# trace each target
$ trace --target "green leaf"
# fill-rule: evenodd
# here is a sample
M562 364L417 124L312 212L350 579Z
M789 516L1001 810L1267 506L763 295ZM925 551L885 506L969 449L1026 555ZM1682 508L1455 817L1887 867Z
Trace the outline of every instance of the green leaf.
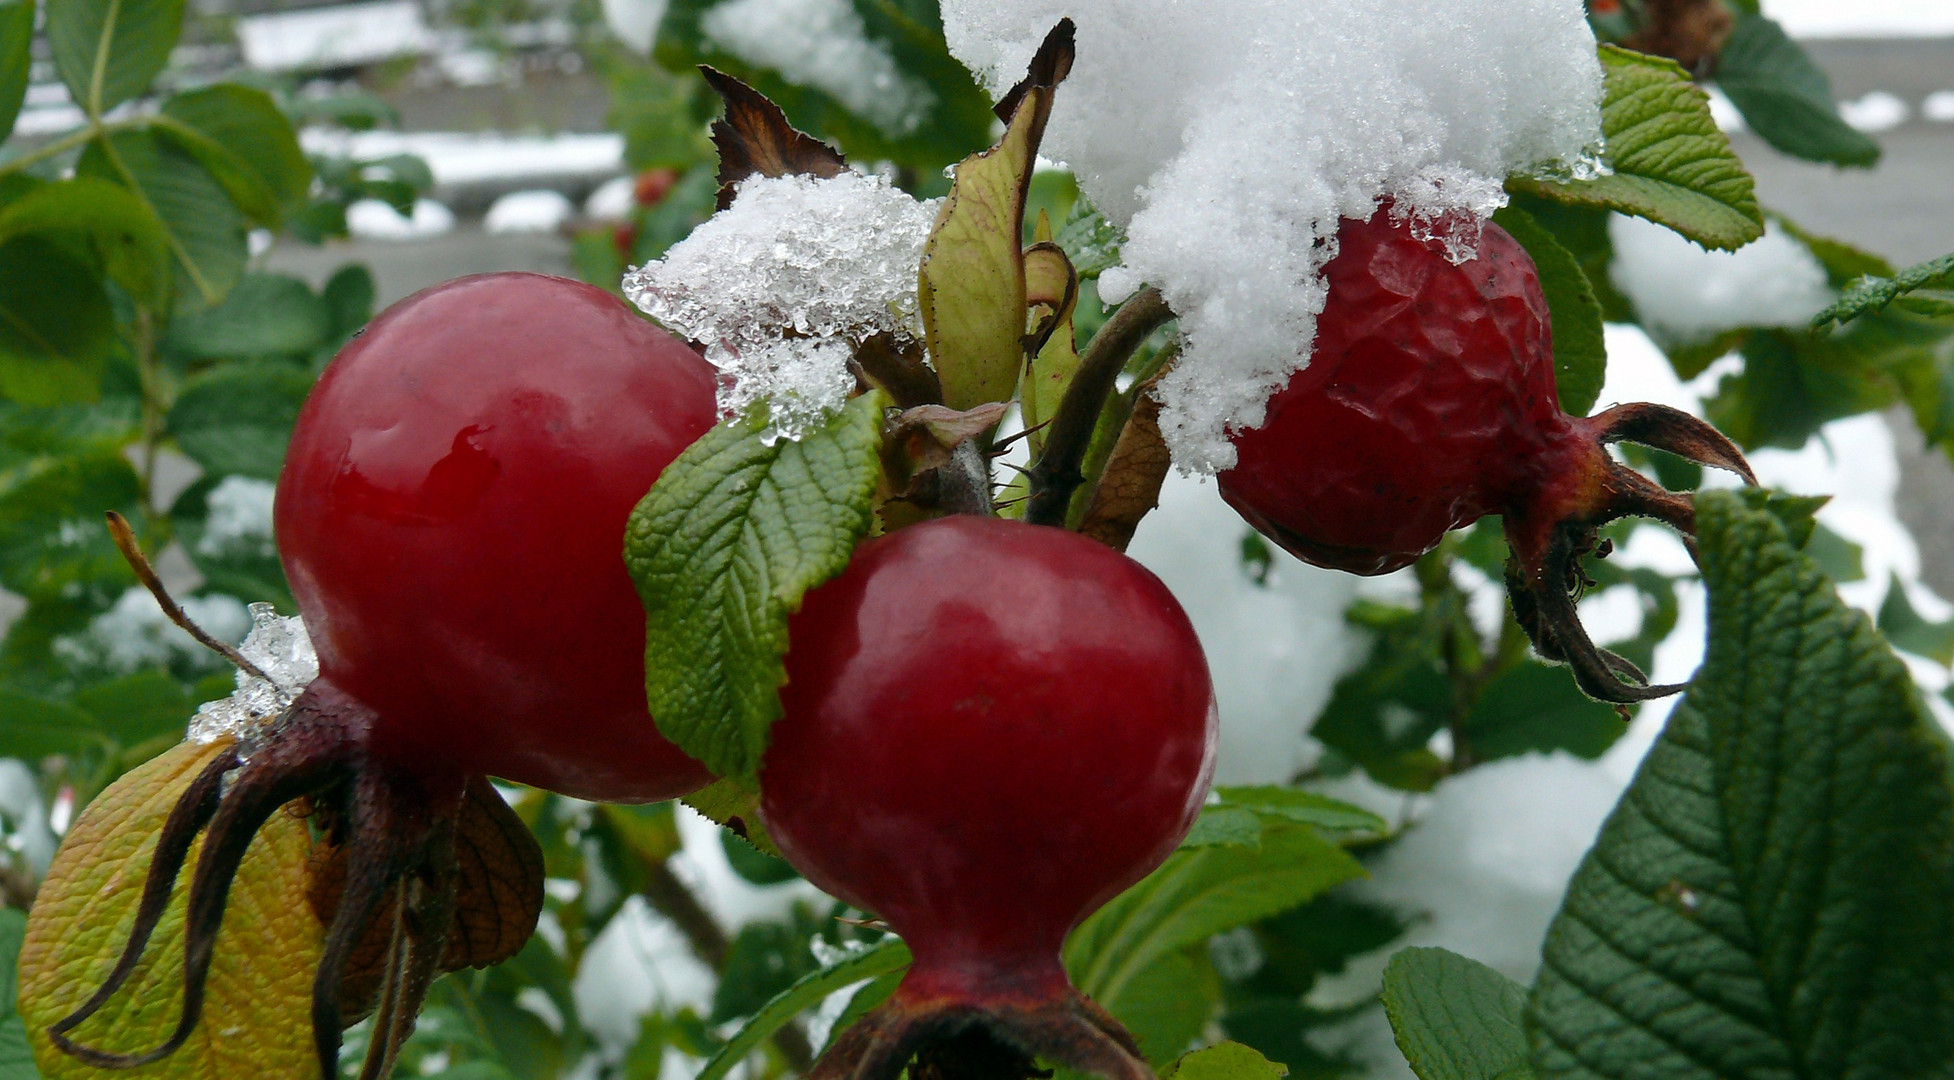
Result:
M156 122L157 129L193 156L220 182L236 206L257 223L273 229L309 195L313 172L290 121L266 92L232 83L222 83L174 95L165 103Z
M1954 618L1939 623L1927 620L1914 610L1898 577L1894 574L1878 614L1877 625L1880 630L1896 648L1935 660L1945 666L1954 664Z
M0 242L18 235L49 234L82 238L93 250L110 277L139 301L156 307L165 300L170 271L169 240L161 222L141 198L120 184L93 177L80 177L39 185L0 209Z
M1202 809L1179 847L1187 849L1215 846L1227 846L1259 848L1262 834L1262 820L1254 811L1243 807L1209 806Z
M1563 750L1590 761L1601 756L1627 729L1611 705L1591 699L1580 692L1563 668L1524 659L1490 679L1475 698L1461 727L1475 756L1483 762L1529 753Z
M1531 177L1508 178L1508 189L1572 205L1610 209L1660 223L1710 249L1733 250L1763 235L1763 221L1751 178L1710 115L1707 96L1674 61L1603 44L1600 48L1604 77L1602 124L1611 174L1591 180L1564 181Z
M176 272L177 308L186 314L218 302L241 277L248 257L244 219L221 185L194 157L150 132L122 131L92 142L76 164L76 175L102 178L125 185L137 194L163 224Z
M804 903L795 905L790 922L753 922L736 932L719 967L719 981L715 987L708 1022L717 1024L753 1014L804 977L820 969L809 948L820 923Z
M761 851L751 843L727 831L720 833L722 848L734 873L748 883L761 886L780 884L801 879L799 873L781 857Z
M72 703L96 718L96 727L126 748L163 736L179 739L199 704L185 685L165 671L150 669L81 688L72 696Z
M367 324L372 317L378 289L371 273L364 265L354 263L343 266L330 277L320 293L328 314L330 344L337 346Z
M16 1013L15 990L18 954L24 937L26 918L22 912L0 907L0 1080L39 1080L40 1075L33 1061L24 1023Z
M1805 160L1868 167L1879 161L1880 148L1871 138L1849 126L1838 114L1827 75L1776 22L1757 13L1741 13L1717 60L1715 80L1759 137L1782 152Z
M1586 275L1573 253L1559 243L1555 236L1523 210L1509 205L1495 213L1493 220L1521 243L1534 261L1548 306L1558 394L1562 410L1574 416L1587 416L1598 398L1607 374L1602 308Z
M911 960L910 950L893 936L876 944L854 952L801 978L762 1007L702 1068L695 1080L722 1080L768 1038L801 1013L817 1005L829 995L857 982L898 971L908 966Z
M91 589L110 600L134 580L104 527L104 511L114 509L133 520L139 520L140 484L130 461L110 448L82 454L40 461L17 474L0 493L0 586L34 599L64 597Z
M1310 791L1297 788L1267 785L1263 786L1226 786L1215 789L1224 806L1250 809L1261 815L1312 826L1325 832L1385 835L1391 831L1388 823L1376 814L1357 806Z
M759 793L757 783L750 778L731 777L719 780L681 799L686 805L722 826L761 853L779 858L782 854L767 833L758 811Z
M1872 272L1852 282L1839 300L1813 317L1813 329L1821 329L1834 322L1842 325L1865 315L1879 311L1898 298L1921 289L1954 290L1954 253L1908 267L1889 277Z
M277 480L292 428L313 381L309 372L285 362L261 362L217 367L188 381L167 417L168 430L184 452L213 475L246 475L267 480Z
M1025 361L1026 286L1021 237L1025 201L1051 96L1049 88L1028 93L998 145L958 164L951 193L944 202L921 260L918 297L931 358L941 379L945 404L956 410L1012 399Z
M99 118L110 109L143 93L166 65L181 32L185 0L49 0L44 27L57 72L74 99L92 117Z
M1394 954L1383 976L1383 1002L1399 1047L1420 1080L1532 1080L1534 1074L1528 1064L1528 1046L1522 1023L1526 999L1526 989L1485 965L1440 948L1408 948Z
M1547 939L1528 1019L1535 1066L1543 1077L1628 1078L1852 1077L1871 1080L1948 1076L1954 1067L1954 804L1945 749L1908 673L1867 619L1842 603L1809 558L1797 552L1779 518L1728 492L1698 496L1698 541L1709 599L1709 644L1703 667L1577 873Z
M1377 628L1377 641L1364 665L1338 679L1330 700L1311 728L1312 736L1357 764L1379 782L1405 790L1428 791L1444 773L1444 765L1427 745L1450 716L1453 705L1452 687L1438 650L1441 619L1437 612L1388 609L1390 622Z
M180 1050L141 1075L171 1080L201 1080L208 1077L308 1077L318 1070L310 1022L312 977L320 961L324 933L306 898L311 840L304 821L276 812L252 841L230 890L207 984L207 1005L199 1032ZM63 841L34 905L20 959L20 1004L38 1060L51 1080L96 1080L102 1072L52 1047L45 1028L71 1012L99 985L121 951L159 832L178 796L228 742L182 744L121 777L87 806ZM184 899L191 875L184 874L135 974L103 1009L75 1030L76 1041L124 1054L156 1046L176 1026L183 985Z
M76 755L100 748L105 738L92 714L67 702L30 695L0 686L0 733L8 756L34 762L54 754Z
M115 343L114 314L97 273L45 238L19 237L0 245L0 396L28 405L51 405L92 400L100 394L101 369Z
M1255 1050L1239 1043L1225 1042L1184 1055L1162 1072L1162 1080L1278 1080L1290 1071L1285 1065L1270 1061Z
M1133 1035L1145 1060L1156 1065L1170 1063L1198 1041L1212 1021L1224 994L1216 969L1203 948L1196 946L1165 954L1130 979L1116 1003L1118 1021Z
M1077 987L1118 1018L1129 1005L1145 1001L1144 996L1128 996L1141 987L1140 975L1167 955L1205 942L1210 936L1293 908L1336 884L1364 875L1356 860L1309 827L1282 822L1265 822L1260 845L1256 848L1220 846L1179 850L1153 873L1087 918L1067 939L1063 957Z
M172 351L194 360L273 356L307 356L326 342L333 328L333 316L325 301L298 278L279 274L255 272L245 274L224 300L208 310L175 321L164 343Z
M1121 230L1082 197L1074 204L1073 214L1060 228L1055 239L1075 268L1081 279L1096 278L1105 270L1119 264L1121 260L1121 248L1125 240Z
M788 619L809 590L841 572L873 523L872 501L879 479L883 395L872 393L856 398L825 426L798 440L763 441L764 416L726 422L709 432L671 463L630 516L624 554L647 613L646 681L649 706L660 732L719 776L750 777L758 768L772 723L780 716Z
M4 0L0 5L0 143L4 143L11 133L24 100L29 80L31 61L31 45L35 21L35 0Z

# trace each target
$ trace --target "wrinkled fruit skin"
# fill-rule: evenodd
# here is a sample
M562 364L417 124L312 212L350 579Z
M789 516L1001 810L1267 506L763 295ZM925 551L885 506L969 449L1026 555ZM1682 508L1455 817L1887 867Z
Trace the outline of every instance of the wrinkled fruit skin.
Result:
M1216 722L1208 668L1190 622L1162 583L1137 563L1073 533L993 518L953 515L863 544L843 575L810 593L791 624L783 709L760 773L763 817L790 862L823 889L889 921L917 957L901 995L980 999L999 993L1062 993L1069 988L1057 957L1064 935L1086 915L1157 866L1184 836L1208 789L1215 754Z
M1345 221L1338 232L1339 253L1324 269L1329 290L1309 365L1269 400L1265 424L1234 436L1239 462L1218 477L1222 496L1256 528L1305 561L1358 574L1380 574L1401 568L1436 546L1446 533L1523 499L1569 455L1583 454L1584 444L1559 408L1545 301L1531 259L1509 233L1486 222L1478 257L1455 266L1382 210L1367 222Z
M644 616L620 555L627 516L664 467L716 421L713 372L692 350L595 286L533 274L493 274L451 281L403 300L375 319L328 367L297 422L277 491L275 527L284 567L321 660L321 677L374 712L373 752L390 758L494 775L585 798L640 802L677 796L708 782L706 771L658 735L647 713L643 688Z

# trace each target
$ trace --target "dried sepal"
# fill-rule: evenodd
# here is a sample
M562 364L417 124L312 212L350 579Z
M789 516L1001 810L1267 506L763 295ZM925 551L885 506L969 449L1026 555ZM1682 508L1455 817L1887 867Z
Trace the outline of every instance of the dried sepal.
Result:
M848 167L845 158L832 147L792 127L780 107L748 84L703 64L700 72L725 103L725 115L710 126L711 139L719 154L717 209L724 210L732 205L736 184L750 176L779 177L793 175L810 175L825 179L837 176Z

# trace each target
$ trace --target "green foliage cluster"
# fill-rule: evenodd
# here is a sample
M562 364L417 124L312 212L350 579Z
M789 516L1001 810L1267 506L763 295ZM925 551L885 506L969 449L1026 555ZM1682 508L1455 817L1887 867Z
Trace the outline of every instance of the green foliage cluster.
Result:
M180 32L182 0L8 0L0 14L0 584L27 602L0 648L0 750L37 763L44 788L77 804L174 741L195 704L229 691L230 674L188 653L126 671L74 646L135 584L100 524L105 508L130 518L148 549L181 551L211 595L290 606L270 540L212 527L212 495L229 480L271 482L298 405L325 360L373 314L373 279L354 265L317 288L253 261L249 229L309 244L346 234L345 207L370 196L407 209L432 178L417 159L307 159L294 125L388 123L387 109L362 95L299 102L232 82L151 94ZM1380 1001L1423 1079L1649 1075L1916 1077L1948 1068L1948 769L1909 679L1868 623L1840 606L1823 580L1858 576L1856 551L1809 519L1812 507L1718 495L1702 503L1713 638L1707 668L1575 879L1530 990L1459 956L1413 949L1391 961ZM1064 954L1075 981L1135 1032L1152 1065L1190 1080L1360 1076L1363 1067L1322 1037L1373 1004L1325 1010L1309 997L1321 981L1400 939L1417 914L1371 906L1340 888L1398 837L1393 824L1308 791L1309 783L1358 770L1386 787L1421 793L1483 763L1546 750L1597 758L1623 730L1619 719L1535 657L1512 625L1488 634L1467 603L1506 558L1495 521L1455 536L1418 566L1414 601L1356 604L1347 617L1374 642L1311 729L1329 753L1292 786L1224 790L1169 862L1078 928ZM549 931L500 967L442 978L401 1061L402 1073L471 1080L565 1076L600 1053L573 989L584 958L627 937L635 900L668 919L717 978L709 1009L655 1008L602 1077L654 1080L674 1053L761 1080L806 1068L810 1019L835 993L859 986L829 1029L837 1032L892 992L908 951L853 911L807 904L728 934L678 870L675 808L603 806L521 791L516 808L544 845ZM688 68L704 61L747 80L857 161L886 161L916 194L945 194L944 168L994 141L990 102L948 54L932 0L851 0L872 39L936 96L930 115L909 131L887 131L827 94L718 49L699 30L706 0L673 0L650 64L594 47L634 169L671 169L671 188L628 223L575 239L578 272L613 289L624 266L656 256L711 212L715 182L702 126L716 108ZM695 456L691 483L662 488L639 514L705 530L689 548L669 529L634 533L632 558L648 603L690 596L659 581L721 573L726 588L688 634L656 651L750 689L777 677L786 613L863 532L874 425L851 413L810 443L768 451L732 432ZM1514 179L1501 221L1534 255L1551 306L1562 404L1585 413L1606 375L1602 322L1642 320L1608 280L1610 211L1649 217L1709 247L1735 248L1761 235L1767 216L1690 75L1668 60L1607 48L1609 176ZM1777 219L1817 255L1843 296L1809 328L1741 328L1708 341L1660 341L1684 378L1731 351L1743 359L1710 403L1712 420L1747 447L1801 445L1827 420L1905 402L1930 440L1954 452L1954 273L1945 259L1905 270ZM1750 2L1733 0L1737 22L1714 80L1773 147L1810 160L1869 165L1878 148L1838 120L1823 73ZM1028 223L1045 209L1083 285L1072 323L1083 345L1106 319L1090 279L1117 260L1119 235L1061 175L1039 174L1030 185ZM79 130L41 142L6 141L25 89L39 1L54 67L88 118ZM1630 589L1644 612L1637 636L1608 647L1645 666L1677 621L1679 578L1592 562L1596 587ZM20 918L0 909L0 1080L37 1076L11 998ZM1895 588L1876 622L1892 645L1944 664L1954 659L1954 625L1924 619ZM714 765L750 774L777 705L726 704ZM793 888L792 868L729 833L728 863L752 890ZM737 778L692 800L720 820L741 815L752 794ZM191 459L203 477L165 499L155 468L166 451ZM1604 40L1632 37L1645 4L1594 19ZM1633 460L1673 486L1693 486L1691 468L1655 454ZM1247 532L1242 572L1267 577L1269 548Z

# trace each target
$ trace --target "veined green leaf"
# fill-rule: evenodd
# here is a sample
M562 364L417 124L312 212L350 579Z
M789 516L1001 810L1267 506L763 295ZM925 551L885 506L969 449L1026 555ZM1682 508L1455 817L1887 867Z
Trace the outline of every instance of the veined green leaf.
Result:
M167 417L168 430L185 453L214 475L241 475L267 480L277 480L291 431L313 381L309 372L292 363L268 361L219 367L189 379Z
M121 131L91 143L76 165L76 175L99 178L124 185L142 199L163 225L176 272L176 307L185 314L218 302L243 275L247 254L244 219L221 185L194 157L149 131Z
M1802 159L1844 165L1871 166L1879 160L1880 148L1872 139L1848 125L1839 115L1827 75L1775 21L1756 13L1742 13L1717 58L1715 80L1757 134L1776 149Z
M0 244L0 396L24 404L41 406L90 401L99 395L102 366L115 345L114 314L98 273L43 237L23 236Z
M45 29L57 72L75 101L91 116L99 118L110 109L143 93L166 65L180 34L185 0L50 0L46 14Z
M266 92L232 83L222 83L174 95L166 101L156 122L158 130L184 148L214 176L245 215L265 227L277 227L287 213L302 204L310 190L313 172L290 121Z
M1816 330L1833 323L1845 324L1865 315L1879 311L1900 297L1922 289L1954 290L1954 253L1905 268L1889 277L1868 274L1852 282L1838 301L1818 313L1811 322Z
M170 272L169 240L161 221L139 195L123 185L95 177L82 176L38 185L0 209L0 242L23 235L48 234L83 237L99 258L108 275L139 301L158 306L166 299Z
M1225 1042L1183 1055L1162 1072L1162 1080L1278 1080L1290 1072L1287 1066L1269 1060L1252 1048L1236 1042Z
M1522 1024L1527 990L1489 967L1440 948L1408 948L1394 955L1384 973L1383 1002L1399 1047L1420 1080L1532 1080L1534 1074L1528 1063L1528 1045Z
M29 78L31 59L31 44L35 20L35 0L0 0L0 142L4 142L10 135L24 100Z
M1358 806L1303 789L1270 785L1257 786L1225 786L1215 790L1223 806L1250 809L1259 815L1312 826L1320 830L1333 833L1367 833L1381 836L1390 833L1390 826L1383 818Z
M1577 258L1549 231L1523 210L1509 205L1495 213L1493 220L1523 246L1534 261L1549 310L1552 345L1558 394L1562 410L1574 416L1586 416L1596 403L1605 380L1607 360L1601 307Z
M140 489L137 475L127 459L113 449L104 448L80 454L42 460L21 472L0 493L0 586L31 598L52 598L93 586L109 586L116 595L133 582L104 525L103 511L113 509L136 521Z
M1611 175L1590 180L1562 181L1528 177L1508 178L1508 189L1564 203L1609 209L1658 222L1710 249L1733 250L1763 235L1763 217L1754 195L1754 183L1710 115L1707 96L1675 62L1603 44L1600 48L1605 83L1601 117Z
M625 559L647 612L646 681L649 706L661 732L719 776L745 777L756 771L781 708L777 691L785 679L787 623L806 592L840 572L872 525L872 501L879 479L883 394L871 393L853 400L833 420L799 440L764 441L764 416L725 422L702 437L667 468L629 519Z
M1707 661L1578 871L1550 932L1528 1012L1534 1065L1543 1078L1676 1078L1850 1077L1873 1080L1948 1076L1954 1069L1954 804L1945 749L1908 673L1865 617L1845 606L1774 515L1729 492L1698 495L1698 541L1710 599Z
M804 976L757 1011L753 1016L700 1071L696 1080L722 1080L768 1038L801 1013L817 1005L829 995L854 983L895 972L907 967L911 960L910 950L897 939L891 937Z
M253 272L245 274L223 301L208 310L174 321L164 342L170 351L195 360L261 357L307 357L324 343L333 329L333 317L325 301L302 280L287 275Z

